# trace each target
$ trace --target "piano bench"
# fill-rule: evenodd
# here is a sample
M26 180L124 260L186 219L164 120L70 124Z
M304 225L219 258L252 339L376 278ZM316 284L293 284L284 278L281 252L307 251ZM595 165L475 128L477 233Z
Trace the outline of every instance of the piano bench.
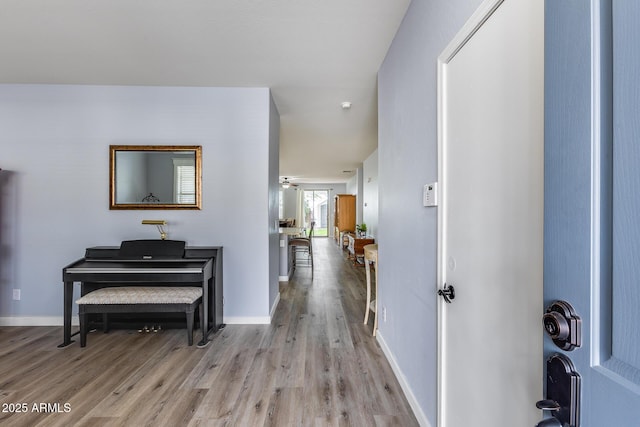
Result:
M85 348L88 329L88 314L95 313L104 315L106 320L106 315L110 313L154 313L167 312L171 313L184 312L186 316L189 347L193 344L193 327L196 307L202 304L202 287L182 287L124 286L122 287L113 287L101 288L88 293L80 298L76 302L79 306L80 334L80 345Z

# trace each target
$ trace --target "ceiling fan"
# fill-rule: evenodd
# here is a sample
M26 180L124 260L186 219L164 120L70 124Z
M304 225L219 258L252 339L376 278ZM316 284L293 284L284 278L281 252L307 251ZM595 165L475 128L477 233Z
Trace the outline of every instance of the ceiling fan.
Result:
M299 185L297 184L291 183L287 177L283 177L283 179L281 182L282 188L286 189L290 187L296 187Z

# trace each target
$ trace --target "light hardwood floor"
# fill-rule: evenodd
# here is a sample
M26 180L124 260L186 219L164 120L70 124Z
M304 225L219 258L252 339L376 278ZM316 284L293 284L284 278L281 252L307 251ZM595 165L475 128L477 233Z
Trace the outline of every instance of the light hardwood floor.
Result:
M15 426L353 426L414 426L418 424L386 359L371 333L372 320L363 326L365 288L364 268L353 266L331 238L315 238L314 245L316 271L312 283L308 269L300 268L289 283L280 283L281 298L271 325L229 325L214 336L210 345L205 350L187 346L185 330L164 330L158 333L116 330L106 334L97 331L89 335L87 348L80 348L78 340L66 349L57 349L63 335L60 327L0 327L0 425Z

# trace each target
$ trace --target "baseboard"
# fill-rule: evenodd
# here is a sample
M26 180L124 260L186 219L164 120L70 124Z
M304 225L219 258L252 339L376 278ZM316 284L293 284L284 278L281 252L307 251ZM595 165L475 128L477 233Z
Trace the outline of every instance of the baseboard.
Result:
M293 269L291 268L290 268L287 275L285 276L279 276L279 281L284 282L288 282L290 279L293 273Z
M425 427L432 427L414 395L411 388L408 383L392 353L385 341L383 336L378 329L376 336L377 340L395 375L399 382L407 400L409 403L420 426Z
M63 326L63 316L14 316L12 317L0 317L0 327L5 326ZM269 316L259 317L224 317L224 323L229 324L270 324L280 299L280 294L278 294L272 308ZM72 326L79 326L78 316L74 315L72 318Z
M228 317L224 316L224 323L228 325L233 324L270 324L272 319L268 316L260 317Z
M0 317L0 326L63 326L63 316L15 316L13 317ZM79 321L77 315L72 316L72 326L79 326Z
M273 319L273 318L279 302L280 300L280 293L279 291L272 306L270 313L270 320Z

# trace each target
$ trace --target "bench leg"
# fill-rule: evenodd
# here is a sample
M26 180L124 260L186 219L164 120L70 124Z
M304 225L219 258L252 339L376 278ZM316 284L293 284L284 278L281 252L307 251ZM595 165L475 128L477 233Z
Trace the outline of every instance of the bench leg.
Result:
M107 333L109 330L108 315L107 313L103 313L102 315L103 323L103 333Z
M79 315L80 333L80 343L81 347L86 347L86 341L88 329L88 315L81 310L80 311Z
M200 313L200 329L202 332L202 338L204 341L205 337L204 335L208 332L204 330L204 312L202 309L205 307L202 307L202 301L199 305L198 303L198 313Z
M195 313L195 311L192 307L192 309L186 311L187 332L188 334L188 345L191 346L193 345L193 329Z

